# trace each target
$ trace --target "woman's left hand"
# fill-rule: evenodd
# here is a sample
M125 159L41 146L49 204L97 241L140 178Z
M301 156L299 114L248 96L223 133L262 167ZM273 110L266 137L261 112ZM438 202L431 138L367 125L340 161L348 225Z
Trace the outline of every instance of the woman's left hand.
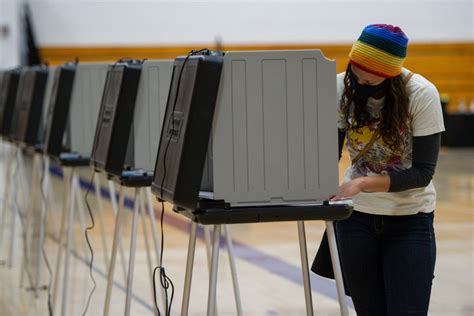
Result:
M335 196L330 199L330 201L335 201L347 199L351 198L356 195L363 191L363 178L361 177L362 178L357 178L350 181L341 185L338 192Z

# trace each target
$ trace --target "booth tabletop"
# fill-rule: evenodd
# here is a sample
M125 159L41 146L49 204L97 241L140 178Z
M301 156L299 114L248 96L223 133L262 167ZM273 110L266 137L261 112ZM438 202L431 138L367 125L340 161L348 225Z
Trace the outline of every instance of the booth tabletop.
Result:
M306 204L284 205L258 206L220 207L204 208L198 206L195 211L183 210L176 211L189 218L193 221L200 224L237 224L266 222L289 221L301 221L322 220L327 221L342 220L348 218L352 214L353 206L346 204L330 204L326 202L323 204Z

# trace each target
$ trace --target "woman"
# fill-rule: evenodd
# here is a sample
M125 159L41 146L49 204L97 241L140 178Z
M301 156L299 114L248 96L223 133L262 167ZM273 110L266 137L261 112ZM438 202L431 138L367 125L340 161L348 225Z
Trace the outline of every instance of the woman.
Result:
M408 39L401 29L391 25L375 24L367 26L353 46L349 56L350 60L346 72L338 75L339 119L338 123L340 144L345 140L352 164L346 172L344 181L333 200L353 198L354 212L350 218L336 223L336 232L344 278L358 315L427 315L436 256L436 249L433 225L436 193L431 181L437 161L440 143L440 134L444 129L439 95L434 85L420 75L411 73L402 67L406 55Z

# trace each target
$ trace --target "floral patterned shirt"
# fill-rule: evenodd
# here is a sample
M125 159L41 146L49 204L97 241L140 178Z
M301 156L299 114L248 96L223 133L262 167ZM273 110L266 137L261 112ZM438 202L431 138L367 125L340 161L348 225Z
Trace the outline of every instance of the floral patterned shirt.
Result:
M420 75L416 74L407 82L407 91L409 95L409 110L412 117L408 130L400 131L403 136L403 144L400 149L392 150L379 136L366 153L353 165L346 170L344 182L364 176L384 175L394 171L404 170L411 167L412 157L412 137L430 135L444 131L444 126L439 95L434 85ZM353 198L354 208L359 211L373 214L390 215L408 215L420 212L432 212L435 207L436 192L431 182L427 187L412 189L400 192L382 192L368 193L362 192ZM347 131L346 144L351 160L363 149L370 140L380 121L385 98L378 99L368 98L367 109L373 120L372 124L364 127L357 131L349 128L352 122L352 116L346 121L342 112L339 108L338 128ZM344 85L343 81L344 73L338 75L337 81L338 85L338 102L339 107ZM404 74L408 74L409 70L403 69Z

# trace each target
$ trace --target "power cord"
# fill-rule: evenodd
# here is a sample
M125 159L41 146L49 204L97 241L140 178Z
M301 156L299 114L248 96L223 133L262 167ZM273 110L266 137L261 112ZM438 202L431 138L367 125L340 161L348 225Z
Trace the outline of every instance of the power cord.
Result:
M93 287L89 293L88 298L83 314L84 316L87 313L93 293L95 292L96 286L96 282L92 272L93 267L94 253L93 249L89 240L88 231L93 229L95 226L95 222L93 214L89 203L88 198L90 191L93 182L96 169L96 162L93 158L93 169L91 179L89 183L88 188L85 195L85 201L91 221L91 225L86 228L84 232L85 238L89 249L91 253L91 259L89 263L89 274L91 279L93 283ZM98 147L98 140L100 136L102 130L98 125L96 129L95 142L93 146L92 154L94 157ZM127 58L121 58L112 64L110 71L107 72L106 83L109 79L110 73L116 66L119 63ZM105 100L105 94L103 92L101 100L101 106ZM99 115L103 112L101 108L101 112ZM99 196L95 198L101 198ZM105 92L108 90L103 90Z
M91 220L91 225L86 228L84 232L85 237L89 248L91 253L91 259L89 263L89 274L91 279L93 283L93 287L90 292L88 298L86 306L83 312L83 316L86 315L89 307L92 296L95 290L97 285L95 279L93 275L93 270L94 252L89 239L88 232L90 230L94 229L95 225L95 220L88 201L88 197L94 178L95 172L93 169L91 179L89 183L88 188L85 195L85 200L86 204ZM95 198L100 198L100 196L99 196Z
M97 286L95 279L93 275L93 266L94 254L93 249L89 240L88 231L94 229L95 225L95 221L88 199L91 187L92 187L95 174L96 166L96 162L94 158L93 163L94 167L92 173L91 179L89 183L88 188L85 195L85 201L91 220L91 226L89 226L85 229L84 234L89 248L91 253L91 259L89 265L89 274L91 279L93 283L93 287L90 292L88 298L85 308L83 312L83 316L85 316L87 313L93 293L94 293ZM115 68L118 63L125 62L129 62L134 60L128 58L120 58L111 66L111 71ZM98 133L99 133L96 137L96 141L92 152L94 155L98 147L98 139L102 130L99 127ZM105 95L103 93L101 103L101 105L104 101ZM109 71L107 75L106 82L109 78ZM143 60L139 62L143 63L147 59L143 59ZM100 195L95 198L100 199Z
M163 266L164 242L164 229L163 224L165 209L163 195L164 197L164 184L167 174L166 159L172 136L170 136L167 141L164 154L163 163L163 177L161 183L160 193L161 209L162 210L160 219L161 237L160 262L158 266L153 269L153 282L154 302L158 315L161 316L161 312L157 303L155 278L158 268L160 272L160 282L161 286L165 291L165 315L167 316L171 315L171 309L174 296L174 285L171 279L167 275ZM197 51L193 50L189 52L184 60L179 73L176 90L174 102L171 112L171 118L172 130L174 130L175 119L174 118L174 114L176 107L182 76L184 69L189 57L196 55L203 52L209 52L208 48ZM168 290L171 286L171 294L168 301Z

